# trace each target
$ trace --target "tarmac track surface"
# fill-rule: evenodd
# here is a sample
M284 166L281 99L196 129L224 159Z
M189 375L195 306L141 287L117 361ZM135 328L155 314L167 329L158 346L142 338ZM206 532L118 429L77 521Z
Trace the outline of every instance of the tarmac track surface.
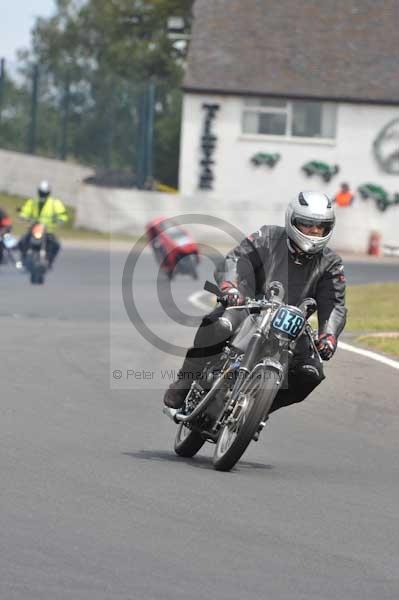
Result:
M212 446L206 445L194 460L182 460L173 453L174 425L161 414L163 369L178 367L181 359L155 349L139 335L128 319L121 300L121 276L125 254L113 252L110 266L107 252L65 250L45 286L31 286L25 276L4 269L0 273L0 322L2 342L0 424L1 509L0 566L0 598L6 600L87 600L251 599L296 600L393 600L399 597L399 550L398 371L342 350L326 368L328 377L320 390L302 404L273 414L259 442L252 444L234 471L223 475L211 469ZM170 342L188 345L194 329L171 323L160 309L154 284L156 268L151 256L144 254L135 271L134 288L140 310L151 328ZM349 282L398 280L397 266L346 265ZM173 296L180 311L200 316L186 299L202 285L182 276L172 284ZM149 381L135 376L144 370L155 373ZM210 265L203 264L200 281L209 275ZM122 372L120 380L111 378L114 370Z

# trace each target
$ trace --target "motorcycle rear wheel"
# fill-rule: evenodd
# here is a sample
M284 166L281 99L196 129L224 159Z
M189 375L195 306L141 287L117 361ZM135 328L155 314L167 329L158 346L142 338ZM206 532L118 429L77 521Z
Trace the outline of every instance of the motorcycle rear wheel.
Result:
M199 276L198 276L196 259L192 256L191 257L191 274L194 280L197 280Z
M213 457L213 465L216 470L223 471L230 471L239 460L258 431L262 421L266 418L278 389L277 383L279 378L278 372L270 368L266 373L262 371L250 376L227 422L221 429Z
M184 423L180 423L176 434L174 448L175 452L180 456L185 457L193 457L201 448L204 445L205 441L198 432L193 431L187 427Z

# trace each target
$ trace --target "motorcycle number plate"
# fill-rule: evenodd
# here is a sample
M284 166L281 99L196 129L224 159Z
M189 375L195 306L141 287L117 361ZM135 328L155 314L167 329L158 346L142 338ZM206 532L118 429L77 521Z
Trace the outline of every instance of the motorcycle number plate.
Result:
M287 306L281 306L276 313L272 322L272 327L277 333L282 334L289 339L293 340L297 338L302 331L305 324L305 319L298 310Z

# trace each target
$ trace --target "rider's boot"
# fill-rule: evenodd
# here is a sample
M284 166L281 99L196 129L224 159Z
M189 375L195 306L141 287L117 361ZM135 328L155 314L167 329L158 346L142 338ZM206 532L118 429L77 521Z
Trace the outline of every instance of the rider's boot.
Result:
M269 414L289 405L303 401L321 382L324 378L324 375L313 365L304 364L299 366L288 379L288 387L281 388L278 392L272 404Z
M186 396L193 382L200 376L203 366L203 361L196 359L194 360L186 358L181 369L179 370L177 380L172 383L166 391L164 395L164 405L170 408L177 409L182 408Z

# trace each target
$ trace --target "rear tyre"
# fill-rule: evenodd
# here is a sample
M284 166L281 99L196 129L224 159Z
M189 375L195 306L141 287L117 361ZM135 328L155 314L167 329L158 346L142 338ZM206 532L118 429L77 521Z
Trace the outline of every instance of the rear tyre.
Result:
M176 453L180 456L185 457L193 457L201 448L204 445L205 441L198 432L193 431L187 427L184 423L180 423L178 427L177 433L175 439L174 449Z
M270 369L266 371L260 371L250 376L229 418L221 430L216 446L213 459L213 465L216 470L228 471L236 464L243 454L251 441L260 429L260 424L267 416L278 389L278 383L279 375L277 371Z
M194 280L196 280L198 279L197 266L197 261L196 257L192 256L190 256L190 266L191 274Z

